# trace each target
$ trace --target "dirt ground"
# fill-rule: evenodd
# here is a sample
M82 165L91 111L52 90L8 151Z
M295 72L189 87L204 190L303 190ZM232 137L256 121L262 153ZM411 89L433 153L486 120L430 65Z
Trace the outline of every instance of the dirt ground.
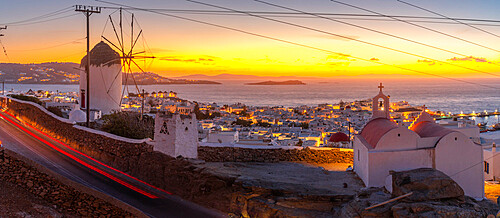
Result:
M346 171L347 168L350 167L352 168L352 163L332 163L322 164L316 163L298 162L299 163L300 163L307 166L318 167L322 167L326 170L331 171L336 171L340 172L342 171Z
M10 183L0 180L0 217L68 217L68 215L64 215L57 211L53 206L46 202L36 197L27 191Z

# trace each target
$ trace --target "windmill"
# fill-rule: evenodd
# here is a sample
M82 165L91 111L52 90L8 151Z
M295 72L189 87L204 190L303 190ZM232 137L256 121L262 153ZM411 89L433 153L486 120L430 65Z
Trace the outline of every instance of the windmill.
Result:
M130 94L128 85L132 82L138 94L142 97L141 118L144 111L144 90L141 91L134 76L134 68L139 70L139 72L144 73L145 66L140 66L137 62L138 59L142 60L146 66L146 59L154 60L155 56L151 55L151 51L147 45L143 32L134 14L124 10L129 13L130 13L131 17L130 21L127 20L121 7L109 15L101 35L101 38L108 43L115 49L118 51L121 64L121 69L117 72L116 72L114 77L110 84L103 84L107 87L106 94L109 95L111 90L115 84L115 83L122 84L122 72L125 77L124 82L125 87L123 89L119 99L114 99L114 103L121 105L126 89L129 96ZM108 34L113 36L105 36L108 24L111 26L112 31L108 30ZM141 44L142 41L142 46L141 50L137 51L136 50ZM112 16L118 12L119 12L118 18ZM127 32L131 33L128 36ZM152 61L148 64L151 65Z

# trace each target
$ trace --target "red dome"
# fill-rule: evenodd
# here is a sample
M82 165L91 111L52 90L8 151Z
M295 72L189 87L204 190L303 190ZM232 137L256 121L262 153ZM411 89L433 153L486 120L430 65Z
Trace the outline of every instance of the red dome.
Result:
M348 142L350 141L348 136L345 134L341 132L338 132L332 135L331 136L329 140L331 142Z

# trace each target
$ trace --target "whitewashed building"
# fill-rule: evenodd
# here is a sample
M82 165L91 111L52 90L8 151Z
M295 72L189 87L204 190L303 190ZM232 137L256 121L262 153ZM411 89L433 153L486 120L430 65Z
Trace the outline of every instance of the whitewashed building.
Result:
M384 187L390 171L400 171L421 168L433 168L441 171L449 176L462 187L466 195L479 199L484 197L483 153L482 147L471 140L472 135L466 135L460 131L442 126L436 123L432 117L424 110L409 128L398 125L391 119L389 111L389 100L382 92L383 87L381 84L379 94L373 98L373 117L365 126L360 133L354 137L353 147L354 155L354 170L359 176L367 187ZM379 99L384 100L379 103ZM473 130L467 130L466 133Z
M480 141L484 148L483 152L484 156L484 161L483 163L485 180L493 180L497 181L500 180L500 148L498 147L500 144L500 131L491 132L481 133Z
M208 133L207 138L207 142L210 143L235 143L239 142L239 132L237 131L216 131L212 132L212 131Z
M121 107L120 103L122 92L122 71L120 55L107 44L101 41L90 51L90 93L87 89L86 73L83 69L80 74L80 106L83 110L88 106L88 102L86 102L86 95L90 95L90 108L93 110L97 110L102 112L102 114L108 114L114 111L120 111ZM81 61L81 68L85 69L87 65L87 55Z
M154 150L161 152L173 157L181 156L187 158L198 158L198 137L197 122L195 114L185 115L177 113L174 114L170 113L157 113L155 118L154 141Z

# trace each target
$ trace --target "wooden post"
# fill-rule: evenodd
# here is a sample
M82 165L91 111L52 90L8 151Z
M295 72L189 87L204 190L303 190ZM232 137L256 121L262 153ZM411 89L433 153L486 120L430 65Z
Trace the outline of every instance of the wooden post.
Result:
M409 196L413 194L413 192L409 192L411 193L408 193L404 195L399 196L395 198L391 199L387 201L382 202L378 204L373 205L369 207L365 208L365 210L373 209L374 208L387 204L398 200Z

